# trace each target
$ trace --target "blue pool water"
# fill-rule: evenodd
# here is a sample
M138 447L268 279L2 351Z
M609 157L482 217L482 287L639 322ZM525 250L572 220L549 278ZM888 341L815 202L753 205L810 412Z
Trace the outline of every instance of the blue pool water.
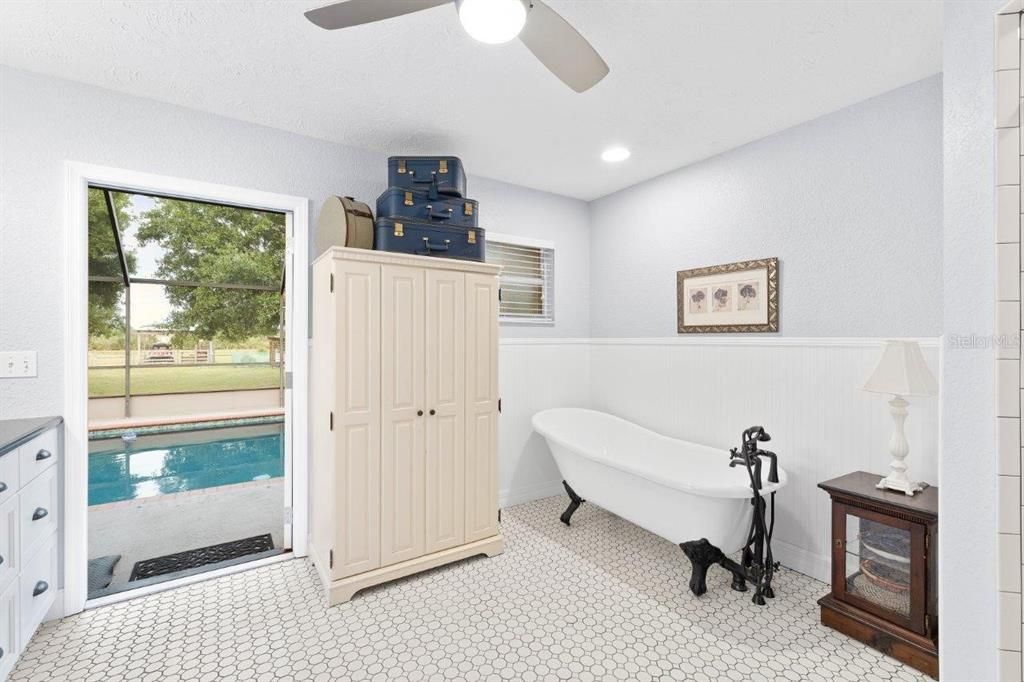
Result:
M89 506L283 476L282 423L255 427L230 428L138 436L134 441L126 442L118 438L90 442L88 498Z

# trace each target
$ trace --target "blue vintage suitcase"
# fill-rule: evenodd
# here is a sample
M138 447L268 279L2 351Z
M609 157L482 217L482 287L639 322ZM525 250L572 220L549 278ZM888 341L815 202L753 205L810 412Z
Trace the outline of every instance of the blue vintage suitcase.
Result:
M392 187L384 191L377 199L377 216L428 222L439 222L449 225L469 228L478 227L478 202L474 200L443 195L430 191Z
M453 156L431 157L405 157L397 156L388 158L388 187L399 187L407 189L427 189L429 185L436 182L438 193L462 197L466 195L466 178L461 160Z
M374 249L379 250L478 261L484 261L485 230L477 228L461 228L438 223L406 220L396 220L392 218L378 218L376 222Z

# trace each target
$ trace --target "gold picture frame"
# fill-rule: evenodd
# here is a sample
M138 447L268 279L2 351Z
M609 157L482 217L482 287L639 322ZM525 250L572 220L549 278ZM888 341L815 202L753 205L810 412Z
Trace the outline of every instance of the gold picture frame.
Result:
M779 322L778 258L768 258L677 271L677 333L755 333L778 332Z

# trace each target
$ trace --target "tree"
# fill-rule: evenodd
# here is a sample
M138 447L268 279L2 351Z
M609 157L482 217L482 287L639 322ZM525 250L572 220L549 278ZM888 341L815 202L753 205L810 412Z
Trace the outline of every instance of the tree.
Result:
M123 275L103 190L90 188L88 194L88 259L89 275L121 278ZM91 336L124 335L124 315L122 297L124 289L123 282L90 282L88 289L89 332ZM123 235L130 219L130 195L112 191L112 202L117 213L120 230ZM134 253L125 253L129 274L134 272L136 260Z
M203 287L167 286L165 294L173 307L167 323L170 327L182 330L183 336L236 341L256 335L269 335L277 332L279 321L279 288L283 272L285 244L285 215L233 207L161 198L155 200L154 207L142 215L137 236L140 245L158 244L162 249L156 271L157 278L185 282L273 286L276 291Z

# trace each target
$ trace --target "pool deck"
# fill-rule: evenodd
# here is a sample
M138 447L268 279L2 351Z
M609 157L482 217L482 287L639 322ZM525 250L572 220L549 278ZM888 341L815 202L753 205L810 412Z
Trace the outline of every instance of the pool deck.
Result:
M283 408L262 408L256 409L173 416L125 418L100 420L89 419L88 431L123 429L130 429L142 427L183 424L234 419L243 419L268 416L282 416L286 413Z
M268 533L272 535L275 547L282 547L284 478L263 480L91 506L88 513L89 558L115 554L123 555L115 567L111 587L126 584L136 562L179 552Z

